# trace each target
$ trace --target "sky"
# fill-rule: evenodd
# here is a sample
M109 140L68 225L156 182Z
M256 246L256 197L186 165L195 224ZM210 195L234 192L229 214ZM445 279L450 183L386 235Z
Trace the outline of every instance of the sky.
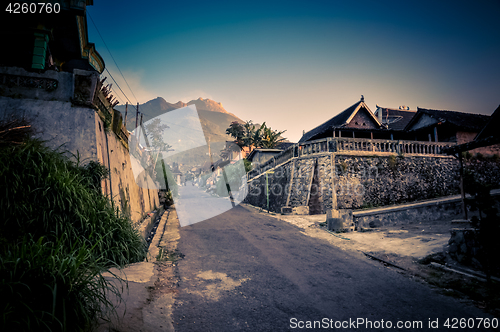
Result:
M478 1L314 1L155 1L151 0L133 1L96 0L87 10L101 35L88 18L89 41L95 44L108 69L132 103L143 103L160 96L170 103L185 102L202 97L221 102L225 109L245 121L264 122L273 129L286 131L283 135L295 143L306 132L326 121L358 101L362 94L373 113L377 106L395 108L404 105L415 111L417 107L485 114L491 114L500 104L500 30L497 25L500 14L500 0ZM123 103L128 100L114 87L115 93ZM126 84L121 77L120 70L126 79Z

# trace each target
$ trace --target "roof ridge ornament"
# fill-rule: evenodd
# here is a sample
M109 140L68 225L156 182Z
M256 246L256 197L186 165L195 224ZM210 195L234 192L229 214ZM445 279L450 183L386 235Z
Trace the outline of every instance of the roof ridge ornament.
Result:
M361 95L361 100L359 101L364 102L364 95Z

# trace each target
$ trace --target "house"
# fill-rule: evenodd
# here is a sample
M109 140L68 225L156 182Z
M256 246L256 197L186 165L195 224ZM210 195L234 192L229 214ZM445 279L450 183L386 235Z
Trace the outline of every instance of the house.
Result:
M472 141L490 119L490 116L485 115L459 112L455 111L439 110L421 108L417 108L417 112L405 127L405 131L416 141L451 142L461 144Z
M360 100L329 120L315 128L305 133L299 141L299 143L321 139L329 137L343 137L356 138L379 139L391 139L391 131L386 128L379 120L364 101L363 95Z
M479 153L486 155L500 154L500 133L498 129L500 125L500 106L498 106L485 125L472 141L463 143L447 149L446 153L453 155L466 151L474 154Z
M404 129L417 112L409 109L407 106L400 106L398 109L382 107L377 104L377 109L374 114L382 124L385 128L389 130L391 135L390 139L404 140L409 139L409 137Z
M296 143L288 142L280 142L276 147L272 149L262 148L256 148L251 151L246 158L247 160L251 162L254 167L262 164L274 157L280 154L287 149L296 145Z
M104 61L95 48L94 44L88 42L87 25L85 14L86 6L93 5L93 0L79 1L73 0L58 1L60 12L50 14L5 14L0 24L0 32L3 44L12 46L0 53L0 66L12 66L29 70L43 71L48 69L65 72L73 72L74 68L89 71L95 70L101 74L104 69Z
M257 149L253 149L251 153L247 156L247 160L251 162L254 168L256 166L264 163L273 157L284 151L280 149L273 149L255 148Z

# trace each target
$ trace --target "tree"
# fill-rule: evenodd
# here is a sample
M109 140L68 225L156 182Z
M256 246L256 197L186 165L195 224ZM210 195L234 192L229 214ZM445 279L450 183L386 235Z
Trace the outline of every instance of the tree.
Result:
M230 127L225 132L236 139L236 143L240 148L247 147L274 148L281 142L285 140L281 135L286 131L279 131L273 130L264 123L257 128L255 124L254 125L251 120L243 124L236 122L231 123Z
M169 126L165 124L161 124L161 120L159 118L155 118L145 127L146 131L145 131L149 139L149 148L153 149L152 152L155 160L154 164L156 164L158 157L162 151L165 152L170 150L171 146L164 141L163 133L165 129L169 128Z
M161 123L161 119L155 118L146 126L145 131L149 141L147 144L150 149L154 161L152 165L151 165L157 180L165 189L175 196L176 194L175 182L173 181L173 177L169 168L165 164L160 154L163 152L173 151L168 143L165 142L163 135L165 129L169 128L168 125ZM161 162L157 162L159 158ZM170 190L173 189L173 192Z
M262 130L261 137L261 139L259 143L259 147L266 148L276 148L277 145L281 142L285 140L285 138L281 136L285 131L280 132L276 130L272 130L271 128L268 128L264 122L261 127L260 130Z
M236 143L241 149L244 145L245 127L244 129L243 125L236 121L235 121L230 124L230 125L226 130L226 134L230 135L236 139Z

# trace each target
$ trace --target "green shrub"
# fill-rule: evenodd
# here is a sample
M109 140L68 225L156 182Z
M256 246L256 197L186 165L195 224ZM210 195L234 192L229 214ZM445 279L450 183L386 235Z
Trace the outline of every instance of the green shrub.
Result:
M0 146L0 290L1 294L0 307L3 313L1 323L2 331L69 331L86 329L101 314L101 310L110 306L105 294L115 288L103 278L101 273L111 266L121 266L144 259L146 252L144 241L128 219L113 205L112 201L101 193L100 182L107 173L107 169L94 161L83 167L71 161L62 152L50 150L37 140L27 140L24 144Z
M3 197L0 201L0 236L9 235L11 241L22 238L26 234L30 234L35 240L43 236L48 241L55 241L65 235L65 246L71 247L76 243L86 242L90 247L98 242L99 255L104 257L112 264L122 265L134 261L143 260L145 253L144 245L140 237L129 221L100 191L100 177L106 174L100 168L98 175L91 169L98 169L95 164L85 167L79 167L60 152L53 151L43 146L39 141L32 140L19 147L12 146L0 149L0 185Z
M100 314L103 306L111 306L108 297L112 294L118 295L118 289L106 281L101 274L103 268L101 262L93 258L95 248L89 248L85 246L67 249L60 241L55 243L44 241L43 237L36 241L27 238L19 245L12 246L0 256L0 309L2 313L1 327L2 331L72 331L83 330L91 325Z

